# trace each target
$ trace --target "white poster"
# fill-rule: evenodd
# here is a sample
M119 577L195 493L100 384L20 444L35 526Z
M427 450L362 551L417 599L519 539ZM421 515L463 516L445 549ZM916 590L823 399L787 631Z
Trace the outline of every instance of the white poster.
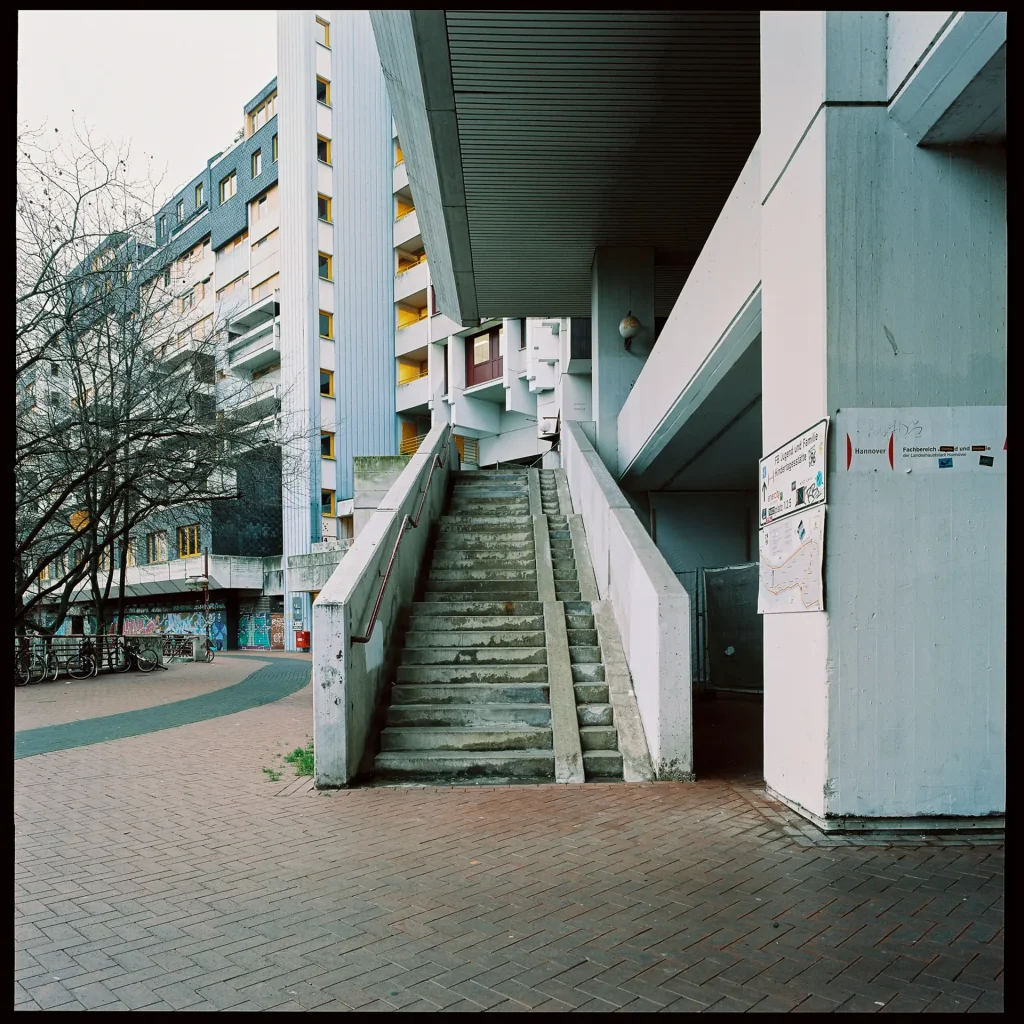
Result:
M759 463L759 490L760 504L759 527L814 506L825 503L827 480L825 460L828 419L826 418L762 458Z
M836 418L840 472L898 474L953 472L1006 473L1006 406L970 406L966 407L930 407L891 409L843 409Z
M787 612L823 611L823 565L825 506L819 505L764 526L759 532L759 565L758 614Z

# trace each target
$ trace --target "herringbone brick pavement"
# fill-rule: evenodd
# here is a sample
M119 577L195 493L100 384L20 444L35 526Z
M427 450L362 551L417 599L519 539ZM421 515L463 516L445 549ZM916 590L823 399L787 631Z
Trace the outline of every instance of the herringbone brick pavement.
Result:
M746 783L363 789L324 794L286 773L275 783L263 771L312 732L310 687L274 704L166 731L26 758L15 763L15 1007L115 1009L519 1010L1000 1011L1003 985L1003 850L1001 844L902 837L898 842L826 839Z

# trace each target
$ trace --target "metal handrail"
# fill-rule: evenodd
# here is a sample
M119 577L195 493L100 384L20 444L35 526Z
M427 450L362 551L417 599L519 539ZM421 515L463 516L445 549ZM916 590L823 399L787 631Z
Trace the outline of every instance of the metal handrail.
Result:
M449 428L443 451L435 454L431 463L429 473L420 498L419 506L414 518L407 513L404 517L381 584L365 634L350 636L350 645L369 642L376 624L386 587L390 579L394 563L407 526L411 525L413 529L418 527L420 519L435 469L446 464L448 460L452 436L451 428Z

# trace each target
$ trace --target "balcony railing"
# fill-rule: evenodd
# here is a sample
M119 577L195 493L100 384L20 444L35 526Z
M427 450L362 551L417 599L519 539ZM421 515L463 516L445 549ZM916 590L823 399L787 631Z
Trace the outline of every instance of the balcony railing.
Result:
M399 450L399 454L404 455L412 455L416 454L427 435L423 434L417 436L405 439L400 443Z

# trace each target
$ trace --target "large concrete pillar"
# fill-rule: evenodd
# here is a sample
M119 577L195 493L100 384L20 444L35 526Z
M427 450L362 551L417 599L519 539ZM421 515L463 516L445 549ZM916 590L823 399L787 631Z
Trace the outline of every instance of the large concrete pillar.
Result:
M639 375L654 341L654 248L638 247L599 247L595 252L592 274L592 398L593 416L596 423L596 449L613 475L618 476L617 441L617 418L626 398ZM619 323L631 312L643 325L627 351L619 331Z
M887 21L885 13L762 13L762 332L763 452L772 451L826 415L831 417L824 573L825 611L764 615L765 775L769 789L816 818L1000 815L1005 808L1005 466L973 456L972 470L948 470L936 459L861 472L847 458L846 434L866 417L895 424L916 417L933 442L932 422L981 406L983 421L1006 404L1006 278L1005 164L1002 149L926 149L915 146L889 117L886 75ZM987 443L957 434L939 444Z

